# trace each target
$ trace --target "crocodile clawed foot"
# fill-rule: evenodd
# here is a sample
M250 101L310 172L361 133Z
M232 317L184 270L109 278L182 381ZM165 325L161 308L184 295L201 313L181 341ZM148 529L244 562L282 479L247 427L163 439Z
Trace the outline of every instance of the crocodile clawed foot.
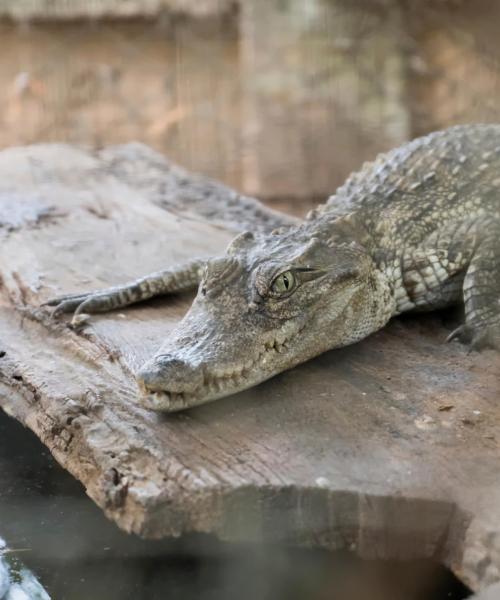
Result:
M446 341L449 342L456 339L469 346L469 352L475 350L479 351L489 347L500 351L500 316L496 321L473 324L470 323L461 325L457 328L447 337Z
M69 327L75 331L79 331L85 327L91 319L91 315L87 313L79 313L74 315L70 323Z
M50 318L55 319L62 315L62 314L69 313L75 310L78 305L74 307L74 303L69 301L65 301L55 305L50 312ZM53 306L46 303L41 306Z
M78 331L88 323L90 315L82 310L91 304L90 300L96 295L91 293L81 294L69 295L52 298L42 304L41 307L51 307L50 315L50 319L57 319L60 315L74 313L69 325L73 330Z
M473 349L481 350L485 348L491 348L500 352L500 322L487 325L482 329L477 332L472 341Z
M41 304L42 307L53 307L51 313L51 317L56 317L62 314L74 312L86 300L90 297L90 294L77 294L73 295L69 295L54 297Z
M448 335L446 339L446 344L456 340L464 344L468 344L471 342L473 335L473 331L470 325L464 323L455 329Z

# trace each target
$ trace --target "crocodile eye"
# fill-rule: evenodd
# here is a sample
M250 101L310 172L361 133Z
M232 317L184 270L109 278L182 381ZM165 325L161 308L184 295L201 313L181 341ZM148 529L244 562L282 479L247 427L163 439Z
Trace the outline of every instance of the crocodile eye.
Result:
M294 288L296 284L296 279L294 275L291 271L287 271L277 276L272 283L271 288L271 292L278 295L282 295L291 292Z

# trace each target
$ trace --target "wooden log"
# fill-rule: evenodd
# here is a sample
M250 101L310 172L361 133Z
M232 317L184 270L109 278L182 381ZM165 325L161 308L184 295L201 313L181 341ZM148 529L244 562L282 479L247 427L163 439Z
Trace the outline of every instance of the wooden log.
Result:
M256 201L242 199L249 209L238 212L235 193L172 167L142 145L122 146L91 154L68 146L48 145L7 150L0 153L0 344L0 405L36 433L63 466L83 483L89 496L123 529L151 539L194 531L211 532L226 540L263 540L334 549L349 549L364 557L407 559L429 557L442 561L475 588L500 578L500 480L497 473L500 455L500 359L494 352L470 353L459 344L443 345L446 331L439 316L421 316L397 320L362 343L324 355L248 391L171 417L150 412L138 406L133 371L155 351L190 303L190 296L168 298L96 317L80 335L63 321L53 321L39 304L53 294L113 285L191 257L221 253L238 226L268 227L279 218L271 214L264 223ZM233 198L225 215L227 195Z
M470 600L498 600L500 597L500 583L492 585L473 596Z

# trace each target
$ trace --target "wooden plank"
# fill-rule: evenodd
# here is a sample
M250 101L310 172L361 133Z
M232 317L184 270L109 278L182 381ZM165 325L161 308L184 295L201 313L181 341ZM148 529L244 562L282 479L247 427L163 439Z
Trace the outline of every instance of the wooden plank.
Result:
M500 359L494 352L468 354L459 344L443 345L446 331L439 316L401 318L360 344L326 354L246 392L178 415L159 415L140 408L132 371L154 352L189 305L190 297L163 299L126 310L95 317L80 335L36 307L49 295L110 285L197 255L222 253L240 219L258 226L260 216L251 199L241 201L252 208L237 212L238 196L212 182L188 176L142 146L132 145L91 154L65 146L38 146L0 152L0 258L2 281L0 292L0 405L39 435L60 463L84 484L90 497L122 528L145 537L159 538L193 531L210 532L229 540L262 540L352 550L362 557L397 558L433 557L449 566L475 588L500 578L500 445ZM225 226L223 212L228 193L231 201Z
M483 590L479 593L473 596L470 600L498 600L500 597L500 583L496 583Z

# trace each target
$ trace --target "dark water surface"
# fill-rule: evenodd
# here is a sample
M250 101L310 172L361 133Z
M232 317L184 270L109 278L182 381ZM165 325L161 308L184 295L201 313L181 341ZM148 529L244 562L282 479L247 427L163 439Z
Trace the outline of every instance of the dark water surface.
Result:
M0 599L19 600L45 597L34 590L30 571L52 599L85 600L160 599L249 600L460 600L469 596L469 591L446 570L438 565L424 561L401 563L382 561L362 561L344 553L333 553L266 546L223 544L208 536L193 536L171 541L145 541L124 533L108 520L86 495L81 485L59 466L33 434L0 411L0 537L7 543L8 553L0 546L0 559L4 552L3 564L11 567L11 578L23 579L31 591L23 596L2 596L0 571Z

